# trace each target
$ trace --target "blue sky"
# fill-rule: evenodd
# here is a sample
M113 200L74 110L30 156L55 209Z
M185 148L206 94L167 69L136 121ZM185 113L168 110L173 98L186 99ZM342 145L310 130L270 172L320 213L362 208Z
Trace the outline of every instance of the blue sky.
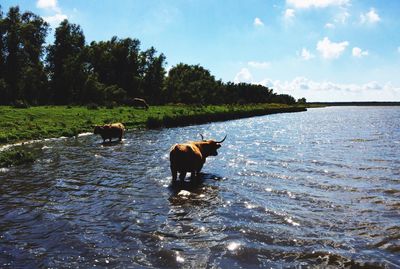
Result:
M3 0L1 5L5 13L10 6L19 5L22 11L29 10L43 17L55 28L62 19L66 18L82 27L88 44L94 40L108 40L113 36L138 38L141 42L143 50L152 46L167 56L168 68L181 62L191 64L199 64L210 70L215 77L224 81L258 83L273 88L275 92L292 94L295 98L306 97L308 101L400 101L400 1L396 0L248 0L244 1L234 0L117 0L42 0L20 1Z

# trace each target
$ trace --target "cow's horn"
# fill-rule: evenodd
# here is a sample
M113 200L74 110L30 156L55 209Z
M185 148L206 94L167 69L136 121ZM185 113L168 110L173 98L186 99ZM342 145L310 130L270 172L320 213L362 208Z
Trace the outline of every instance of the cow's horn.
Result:
M224 142L227 136L226 134L225 136L221 141L217 141L216 143L220 143Z
M201 136L202 141L205 141L203 135L202 134L198 134Z

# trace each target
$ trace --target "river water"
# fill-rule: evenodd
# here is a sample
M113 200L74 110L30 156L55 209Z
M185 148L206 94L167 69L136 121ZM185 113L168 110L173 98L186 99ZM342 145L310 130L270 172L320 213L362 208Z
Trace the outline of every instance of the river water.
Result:
M329 107L308 110L307 112L280 114L170 129L129 131L122 142L108 146L102 145L100 137L90 136L34 143L30 146L42 153L34 164L0 170L0 268L276 268L306 267L310 266L360 268L400 268L400 107ZM216 157L210 157L203 168L200 183L186 183L170 187L169 149L174 143L199 139L199 132L207 138L221 139L228 133L227 138Z

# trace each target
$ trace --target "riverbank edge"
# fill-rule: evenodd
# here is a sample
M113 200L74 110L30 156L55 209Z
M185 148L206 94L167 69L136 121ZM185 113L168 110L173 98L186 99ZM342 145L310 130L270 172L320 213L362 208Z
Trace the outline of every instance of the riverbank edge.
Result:
M307 107L287 107L285 108L280 108L258 109L250 111L239 111L241 112L231 111L222 113L208 114L187 115L178 117L171 117L167 115L161 118L149 118L146 124L147 128L151 129L162 128L169 128L186 126L193 125L198 125L213 122L218 122L260 116L283 113L289 113L302 112L307 111Z
M224 111L217 112L201 111L197 113L180 115L164 113L157 113L156 116L149 116L143 121L136 122L136 124L128 123L129 130L142 128L153 129L178 127L202 124L213 122L218 122L273 114L301 112L307 111L306 106L294 106L272 107L258 105L251 109L247 105L245 110L241 110L242 106L234 106L233 109ZM25 143L30 145L32 141L37 142L56 137L73 137L77 136L81 133L92 131L92 126L85 126L78 130L77 130L72 126L65 126L65 130L58 133L53 133L50 135L44 135L37 137L33 140L28 138L20 137L17 139L3 143L0 142L0 148L8 148L4 150L0 150L0 167L8 167L28 163L32 163L36 156L34 156L25 149ZM142 110L139 112L146 113ZM195 107L192 111L196 111ZM72 131L68 129L73 129Z

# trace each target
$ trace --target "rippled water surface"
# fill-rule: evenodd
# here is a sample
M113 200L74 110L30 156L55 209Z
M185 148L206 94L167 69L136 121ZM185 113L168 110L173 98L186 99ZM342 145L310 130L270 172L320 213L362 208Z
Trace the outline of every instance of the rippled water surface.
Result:
M310 109L306 112L274 115L171 129L132 131L127 133L123 142L107 146L100 145L100 137L84 136L78 138L35 143L32 147L42 152L35 164L0 170L0 268L160 268L188 267L193 268L249 268L311 266L399 268L400 261L400 107L340 107L335 108ZM198 139L200 134L217 139L229 134L217 157L210 157L202 170L201 182L171 187L168 154L170 146L175 143Z

